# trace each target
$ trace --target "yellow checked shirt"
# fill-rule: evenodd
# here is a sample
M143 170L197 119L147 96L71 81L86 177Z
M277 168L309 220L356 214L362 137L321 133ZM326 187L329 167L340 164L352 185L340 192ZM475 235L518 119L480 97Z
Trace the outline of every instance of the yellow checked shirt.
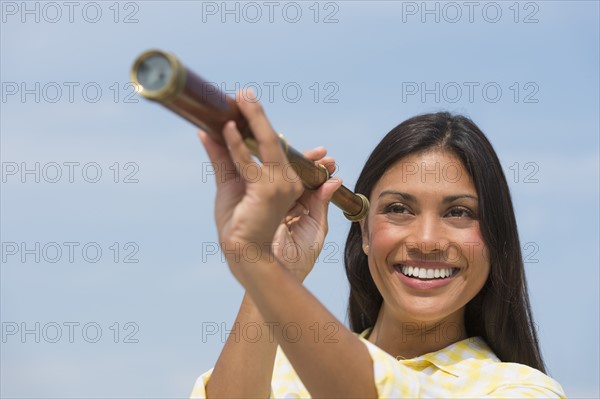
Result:
M476 337L465 339L436 352L429 353L412 359L398 360L362 337L370 331L366 330L360 337L367 347L373 360L375 382L379 398L433 398L448 397L539 398L562 398L566 397L560 385L550 377L535 369L521 364L501 362L481 337ZM271 390L271 398L310 398L310 395L279 346L278 347L274 366ZM205 387L210 377L212 369L198 378L190 398L205 398Z

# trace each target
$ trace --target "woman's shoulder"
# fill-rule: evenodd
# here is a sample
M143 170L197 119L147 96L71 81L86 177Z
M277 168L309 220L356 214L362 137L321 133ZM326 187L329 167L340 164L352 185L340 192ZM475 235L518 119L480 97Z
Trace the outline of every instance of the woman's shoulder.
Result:
M524 364L512 362L505 362L498 360L484 364L479 373L486 376L491 381L495 388L494 393L498 396L504 396L508 397L510 392L519 392L521 397L559 397L564 398L566 395L561 385L553 378L539 370L530 366ZM475 374L475 370L470 373Z
M398 360L364 338L361 333L361 339L368 348L374 363L374 370L377 378L381 381L397 380L402 375L413 375L415 380L419 380L418 391L433 389L432 394L446 394L445 387L449 388L447 393L456 393L460 389L464 395L484 393L502 396L565 397L564 392L560 384L547 375L536 369L520 363L502 362L491 349L482 337L471 337L452 344L440 350L411 359Z

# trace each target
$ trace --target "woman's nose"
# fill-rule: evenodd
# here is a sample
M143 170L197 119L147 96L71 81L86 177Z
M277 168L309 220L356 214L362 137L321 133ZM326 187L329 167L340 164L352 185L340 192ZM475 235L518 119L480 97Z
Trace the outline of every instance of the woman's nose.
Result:
M445 228L440 217L435 215L419 215L412 225L412 230L410 235L408 238L409 248L413 248L417 249L424 254L439 253L446 249L450 241Z

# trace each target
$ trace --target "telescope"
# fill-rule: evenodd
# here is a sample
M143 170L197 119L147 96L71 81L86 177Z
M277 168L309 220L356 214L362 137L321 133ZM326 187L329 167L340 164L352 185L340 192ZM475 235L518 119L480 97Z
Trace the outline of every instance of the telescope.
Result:
M139 94L148 99L159 103L203 130L218 142L225 143L222 134L224 125L231 120L235 121L245 143L254 156L260 160L257 142L246 120L239 109L235 100L224 93L215 85L208 82L184 66L173 54L158 50L151 50L143 53L135 60L131 72L131 79ZM299 152L290 146L281 134L278 139L291 165L307 189L314 190L327 181L330 176L326 167L306 158ZM333 193L331 201L343 211L345 217L351 221L359 221L365 217L369 208L369 201L363 194L353 192L343 185Z

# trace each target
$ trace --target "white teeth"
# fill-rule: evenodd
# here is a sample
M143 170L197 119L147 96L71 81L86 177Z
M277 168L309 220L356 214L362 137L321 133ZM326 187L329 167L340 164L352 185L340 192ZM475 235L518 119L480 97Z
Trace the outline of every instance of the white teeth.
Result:
M421 278L421 279L426 278L430 279L435 278L445 278L450 276L454 274L455 269L451 268L439 269L429 269L403 265L401 268L401 272L405 275L410 277L411 276Z

